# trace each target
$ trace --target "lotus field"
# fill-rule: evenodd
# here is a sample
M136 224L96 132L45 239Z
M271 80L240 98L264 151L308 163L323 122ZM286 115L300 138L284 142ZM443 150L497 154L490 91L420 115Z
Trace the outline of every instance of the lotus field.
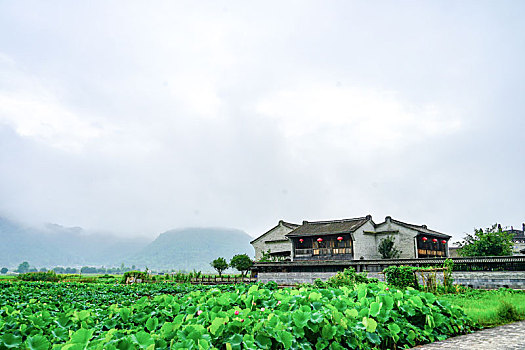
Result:
M196 286L166 283L130 285L29 282L0 282L0 349L202 349L399 349L443 339L456 334L468 332L471 328L470 322L461 309L437 298L432 294L411 289L400 291L381 283L361 284L355 287L321 288L310 286L294 289L276 289L271 285Z

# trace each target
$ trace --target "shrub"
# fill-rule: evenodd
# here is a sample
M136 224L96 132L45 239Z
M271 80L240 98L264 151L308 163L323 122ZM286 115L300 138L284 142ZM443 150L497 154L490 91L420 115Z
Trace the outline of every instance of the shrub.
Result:
M417 270L419 268L408 266L391 266L383 270L385 277L387 283L395 287L402 289L409 287L419 289L419 284L415 275L414 270Z
M325 284L331 287L352 286L357 284L368 283L376 283L379 281L375 278L368 278L366 272L362 273L356 273L356 270L353 268L348 268L343 271L339 272L328 280ZM317 287L321 287L321 285L317 283L317 279L314 283Z
M402 252L395 248L395 240L393 236L388 236L385 238L380 240L380 242L378 246L378 251L381 255L383 259L398 259L401 253Z
M45 272L31 272L25 273L18 275L18 279L25 281L43 281L56 282L60 279L59 278L54 271L49 271Z
M497 314L498 318L504 323L513 322L518 321L522 319L522 316L516 307L516 306L504 300L503 300L499 307L498 306Z

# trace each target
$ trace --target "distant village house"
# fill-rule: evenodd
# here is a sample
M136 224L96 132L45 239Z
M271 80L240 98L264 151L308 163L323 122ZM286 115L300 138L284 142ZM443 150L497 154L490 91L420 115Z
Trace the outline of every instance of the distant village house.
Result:
M406 223L387 216L384 222L376 224L370 215L364 217L340 220L322 221L303 221L302 225L290 223L281 220L277 225L251 242L255 250L255 259L260 260L265 255L278 260L300 261L331 260L353 260L362 259L367 260L382 259L378 249L381 240L389 236L394 238L396 248L401 251L399 258L449 257L448 243L451 236L429 229L424 225L418 225Z

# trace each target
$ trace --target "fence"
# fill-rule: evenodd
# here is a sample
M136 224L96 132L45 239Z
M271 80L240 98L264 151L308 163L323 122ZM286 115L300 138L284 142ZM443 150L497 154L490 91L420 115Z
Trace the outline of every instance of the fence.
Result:
M189 282L192 284L214 285L223 284L229 284L250 283L256 283L258 279L250 276L243 276L245 277L237 276L231 276L227 275L222 277L214 276L208 276L192 277Z

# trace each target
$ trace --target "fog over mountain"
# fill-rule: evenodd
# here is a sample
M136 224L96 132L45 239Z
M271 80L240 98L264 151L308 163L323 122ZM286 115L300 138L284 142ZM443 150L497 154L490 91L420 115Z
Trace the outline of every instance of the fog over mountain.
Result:
M43 267L51 268L57 266L120 266L123 262L128 266L135 265L142 270L146 267L157 270L212 271L209 262L220 256L229 259L234 255L246 253L253 257L253 249L249 242L253 238L240 230L217 228L193 228L173 230L161 234L154 240L142 237L124 238L107 233L86 231L79 227L65 227L55 224L49 224L42 228L34 228L0 217L0 267L6 266L12 268L25 261L38 268Z

